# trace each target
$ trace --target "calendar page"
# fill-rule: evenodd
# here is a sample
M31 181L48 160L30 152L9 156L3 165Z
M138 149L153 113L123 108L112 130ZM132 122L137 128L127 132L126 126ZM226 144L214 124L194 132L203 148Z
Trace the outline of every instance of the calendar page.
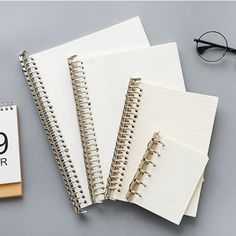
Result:
M17 106L9 104L2 105L0 105L0 184L5 184L12 183L21 182L20 157L19 146L18 124L17 111Z

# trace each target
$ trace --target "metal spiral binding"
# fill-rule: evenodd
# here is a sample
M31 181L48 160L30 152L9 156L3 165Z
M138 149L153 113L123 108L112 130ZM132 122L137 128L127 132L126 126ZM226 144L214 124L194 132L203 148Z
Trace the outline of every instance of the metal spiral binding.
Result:
M76 106L78 120L79 124L85 162L90 193L92 202L96 203L100 203L104 198L105 193L105 189L101 167L99 155L99 151L96 138L93 118L92 115L91 102L90 102L84 67L83 62L78 60L77 61L77 56L71 56L68 60L72 84Z
M0 102L0 111L6 111L13 110L13 106L12 108L13 104L10 100L9 102Z
M137 171L129 187L129 190L126 196L128 202L131 202L134 196L137 195L138 197L142 197L142 196L138 191L139 186L145 187L146 189L147 185L144 181L143 183L143 177L146 176L150 178L152 177L152 174L148 170L148 166L150 165L155 168L158 165L152 160L154 156L160 157L162 155L157 150L160 144L163 148L165 145L162 141L161 143L159 132L155 132L152 138L148 144L145 153Z
M53 151L56 161L62 176L71 201L76 212L79 213L83 213L82 208L85 207L87 202L84 195L70 156L69 151L66 145L58 123L52 106L45 88L37 67L36 63L33 58L27 55L27 51L23 51L19 56L19 58L22 68L22 70L28 83L32 96L34 100L46 134Z
M136 120L138 116L139 104L141 100L142 94L142 90L139 86L141 79L137 78L131 78L129 84L124 107L121 121L117 139L116 146L112 163L109 177L108 181L107 192L106 194L108 198L112 199L112 194L116 191L121 192L122 183L128 161L129 152L132 140L135 127Z

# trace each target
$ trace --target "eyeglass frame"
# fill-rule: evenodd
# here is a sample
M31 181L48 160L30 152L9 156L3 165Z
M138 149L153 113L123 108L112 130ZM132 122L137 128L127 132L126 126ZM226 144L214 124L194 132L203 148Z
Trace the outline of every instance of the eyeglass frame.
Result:
M196 50L198 54L204 61L211 62L215 62L219 61L224 58L228 51L229 52L236 54L236 49L228 46L228 42L225 36L221 33L217 31L208 31L204 33L198 38L198 39L194 38L194 42L196 42ZM208 49L212 47L216 47L225 49L225 51L223 55L218 59L213 61L211 60L206 59L200 54L202 54ZM226 46L222 45L207 41L199 39L209 33L216 33L221 35L224 39L226 43ZM204 43L210 45L208 46L204 46L198 47L198 43ZM204 48L204 51L201 53L199 52L199 48Z

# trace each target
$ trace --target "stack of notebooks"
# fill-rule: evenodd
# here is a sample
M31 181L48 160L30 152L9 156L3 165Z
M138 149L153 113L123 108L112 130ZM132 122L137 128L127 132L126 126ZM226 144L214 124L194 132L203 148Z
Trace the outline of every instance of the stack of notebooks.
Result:
M170 43L154 46L150 46L140 20L137 17L63 45L34 54L30 55L25 51L19 56L20 62L50 144L70 198L75 210L79 213L92 204L101 202L106 199L124 201L136 204L174 223L179 224L183 215L196 216L203 179L203 173L208 161L207 155L218 101L216 97L186 92L176 43Z

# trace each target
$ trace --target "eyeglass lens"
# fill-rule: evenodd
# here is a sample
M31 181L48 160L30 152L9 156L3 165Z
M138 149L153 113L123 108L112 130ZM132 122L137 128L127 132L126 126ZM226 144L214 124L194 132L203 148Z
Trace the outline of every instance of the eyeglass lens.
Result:
M221 59L226 55L227 51L228 44L226 39L221 33L214 31L209 31L200 36L199 40L201 40L202 41L198 42L197 43L196 49L200 57L205 60L211 62L219 61ZM207 43L209 42L213 44L211 44Z

